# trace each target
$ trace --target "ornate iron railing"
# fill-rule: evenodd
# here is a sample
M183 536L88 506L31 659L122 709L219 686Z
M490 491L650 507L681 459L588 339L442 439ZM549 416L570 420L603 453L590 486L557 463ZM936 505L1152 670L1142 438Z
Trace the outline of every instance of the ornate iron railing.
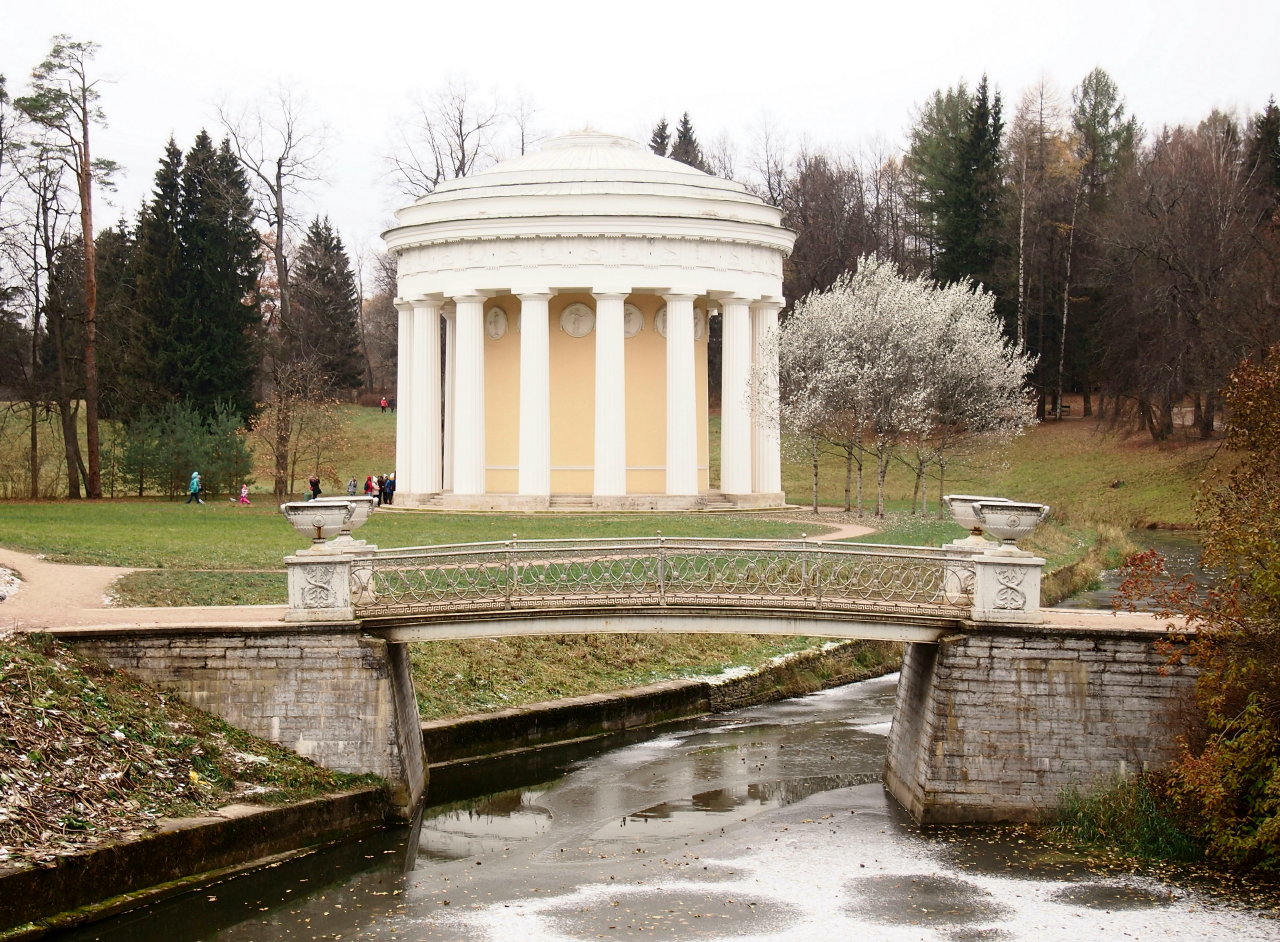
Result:
M926 548L804 541L679 539L657 537L636 539L525 540L376 550L352 562L351 599L358 618L612 606L798 609L809 611L897 613L954 616L973 605L973 561Z

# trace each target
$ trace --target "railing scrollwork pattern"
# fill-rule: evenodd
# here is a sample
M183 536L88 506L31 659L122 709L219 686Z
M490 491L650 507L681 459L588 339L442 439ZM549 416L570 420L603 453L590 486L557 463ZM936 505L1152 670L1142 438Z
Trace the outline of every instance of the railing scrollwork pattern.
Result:
M867 612L957 616L973 603L974 568L972 561L927 548L799 541L658 538L547 540L522 540L378 550L352 561L351 592L355 613L360 618L616 606L790 609L826 612Z

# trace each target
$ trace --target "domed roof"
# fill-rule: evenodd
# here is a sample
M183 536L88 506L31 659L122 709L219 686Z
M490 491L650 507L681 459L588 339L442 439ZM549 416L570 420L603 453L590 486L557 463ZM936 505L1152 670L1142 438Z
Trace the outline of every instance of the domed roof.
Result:
M684 227L677 220L697 221L689 235L709 236L707 224L722 230L724 225L772 231L737 234L739 238L772 243L788 252L795 237L780 225L781 214L735 182L712 176L688 165L652 153L648 148L628 138L586 129L547 140L538 151L500 162L485 171L441 183L433 192L395 214L399 225L383 235L391 247L471 237L525 236L563 232L567 225L592 230L676 235Z

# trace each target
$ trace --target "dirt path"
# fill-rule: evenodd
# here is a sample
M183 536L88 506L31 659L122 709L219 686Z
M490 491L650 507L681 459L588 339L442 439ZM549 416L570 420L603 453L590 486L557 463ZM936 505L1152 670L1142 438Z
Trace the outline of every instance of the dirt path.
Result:
M853 522L853 516L836 507L822 507L817 515L809 511L787 514L778 518L797 523L812 525L815 530L814 537L826 541L851 539L877 532L877 528ZM820 528L830 531L821 533L815 532Z
M129 627L175 625L231 625L281 620L287 606L249 606L162 608L128 608L110 607L106 596L112 583L119 578L137 570L123 567L85 566L51 562L34 555L0 547L0 567L14 571L21 577L21 585L0 603L0 629L35 630L50 628L105 626Z

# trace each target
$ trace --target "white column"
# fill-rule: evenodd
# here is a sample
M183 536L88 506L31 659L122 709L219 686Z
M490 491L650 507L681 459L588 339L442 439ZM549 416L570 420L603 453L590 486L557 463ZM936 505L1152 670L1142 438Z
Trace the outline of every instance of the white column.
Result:
M454 430L456 426L455 405L455 384L457 347L456 342L456 309L447 304L443 311L445 322L445 356L444 403L444 440L443 487L447 491L453 488Z
M398 299L394 303L398 313L397 357L395 473L406 498L413 490L409 483L414 472L414 453L411 440L416 421L413 398L413 382L416 366L414 361L413 334L414 321L413 306L410 302Z
M596 291L595 338L594 451L594 472L593 495L620 496L627 493L626 466L626 432L624 306L627 292Z
M456 359L454 375L455 391L454 397L453 492L460 495L481 495L486 491L485 459L484 332L483 316L485 297L477 295L456 296Z
M440 311L443 301L431 299L414 299L412 341L414 369L412 392L415 419L411 437L412 455L409 488L415 494L436 494L443 489L442 466Z
M696 495L698 491L697 459L696 382L694 347L693 294L674 294L665 296L666 307L666 494L671 495Z
M782 493L781 472L780 437L777 410L777 363L772 338L776 333L780 303L763 301L751 304L752 324L752 356L761 386L752 418L754 493L777 494Z
M517 294L521 304L520 335L518 491L520 495L550 496L550 406L549 383L549 292L528 292Z
M752 328L748 299L734 297L722 300L721 397L721 459L720 490L726 494L746 494L752 492L753 478L751 412L748 398L752 356Z

